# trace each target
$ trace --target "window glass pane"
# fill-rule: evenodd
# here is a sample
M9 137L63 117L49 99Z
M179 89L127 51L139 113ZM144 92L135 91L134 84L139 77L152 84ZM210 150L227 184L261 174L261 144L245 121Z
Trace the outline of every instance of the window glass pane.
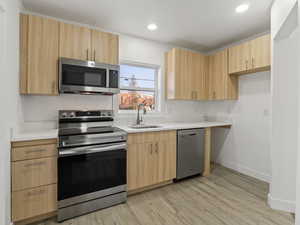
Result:
M133 78L135 77L129 78L124 78L122 77L120 78L121 88L150 88L154 89L155 87L155 82L150 80L140 80Z
M121 65L120 68L120 77L121 89L122 87L129 88L137 88L135 87L142 88L150 88L154 89L155 87L155 81L156 69L144 67L129 65Z
M146 110L149 111L154 111L155 109L155 92L137 91L131 91L121 90L120 94L119 95L119 109L122 110L136 110L139 103L140 104L145 104Z

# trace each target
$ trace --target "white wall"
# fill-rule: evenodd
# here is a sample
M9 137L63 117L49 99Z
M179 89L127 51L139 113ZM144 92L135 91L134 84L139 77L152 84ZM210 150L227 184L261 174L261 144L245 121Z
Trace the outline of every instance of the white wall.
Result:
M19 50L18 52L19 38L19 19L18 15L19 9L19 0L0 0L0 7L4 8L4 12L0 18L0 33L2 42L0 49L0 57L1 63L0 70L1 74L0 91L0 100L1 104L0 119L0 188L0 225L8 225L10 222L10 129L15 126L17 119L17 105L19 100L18 93L18 58Z
M235 101L209 102L205 105L207 115L211 116L216 114L216 117L228 117L233 123L232 129L215 129L213 135L213 156L216 161L225 166L240 172L268 182L271 176L270 149L269 143L270 123L270 76L270 72L262 72L258 73L240 76L239 81L239 99Z
M298 141L297 142L298 134L298 91L299 87L298 83L299 71L298 67L299 61L299 31L293 18L297 18L297 10L285 10L290 7L290 1L276 1L272 10L272 25L273 49L272 51L273 55L271 83L272 91L272 113L271 136L271 150L272 172L272 177L269 196L269 203L272 208L293 212L295 211L296 189L296 173ZM296 14L292 16L286 13L291 12ZM284 30L284 35L280 32ZM286 27L295 29L286 29Z
M275 37L277 34L282 28L282 26L288 16L296 3L299 1L297 0L275 0L272 6L271 20L272 22L271 23L272 37Z

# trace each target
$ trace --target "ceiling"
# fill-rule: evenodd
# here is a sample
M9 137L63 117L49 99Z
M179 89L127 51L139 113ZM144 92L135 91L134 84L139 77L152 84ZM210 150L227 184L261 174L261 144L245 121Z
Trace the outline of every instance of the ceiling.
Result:
M88 24L94 26L110 31L125 34L175 45L202 51L209 51L256 34L264 32L270 29L270 8L273 0L37 0L23 0L24 6L27 10L71 21ZM235 8L242 3L249 3L250 7L248 11L242 14L235 13ZM158 27L157 31L150 31L146 28L149 23L156 23Z

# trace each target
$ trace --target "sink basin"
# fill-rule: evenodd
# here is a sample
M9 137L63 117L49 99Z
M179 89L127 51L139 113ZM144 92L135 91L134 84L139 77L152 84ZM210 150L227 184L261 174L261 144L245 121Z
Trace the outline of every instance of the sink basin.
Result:
M150 125L142 124L140 125L133 125L129 126L130 128L137 129L146 129L149 128L147 129L154 128L158 128L161 126L155 125Z

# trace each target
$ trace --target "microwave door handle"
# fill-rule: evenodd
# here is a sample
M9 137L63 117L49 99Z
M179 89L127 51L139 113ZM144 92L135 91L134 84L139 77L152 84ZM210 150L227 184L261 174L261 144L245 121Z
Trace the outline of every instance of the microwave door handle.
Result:
M127 144L125 143L121 144L113 145L98 147L92 147L94 148L89 147L84 149L78 150L76 152L76 149L67 150L59 152L59 157L64 157L78 155L89 154L103 152L109 151L113 151L122 149L127 150Z

